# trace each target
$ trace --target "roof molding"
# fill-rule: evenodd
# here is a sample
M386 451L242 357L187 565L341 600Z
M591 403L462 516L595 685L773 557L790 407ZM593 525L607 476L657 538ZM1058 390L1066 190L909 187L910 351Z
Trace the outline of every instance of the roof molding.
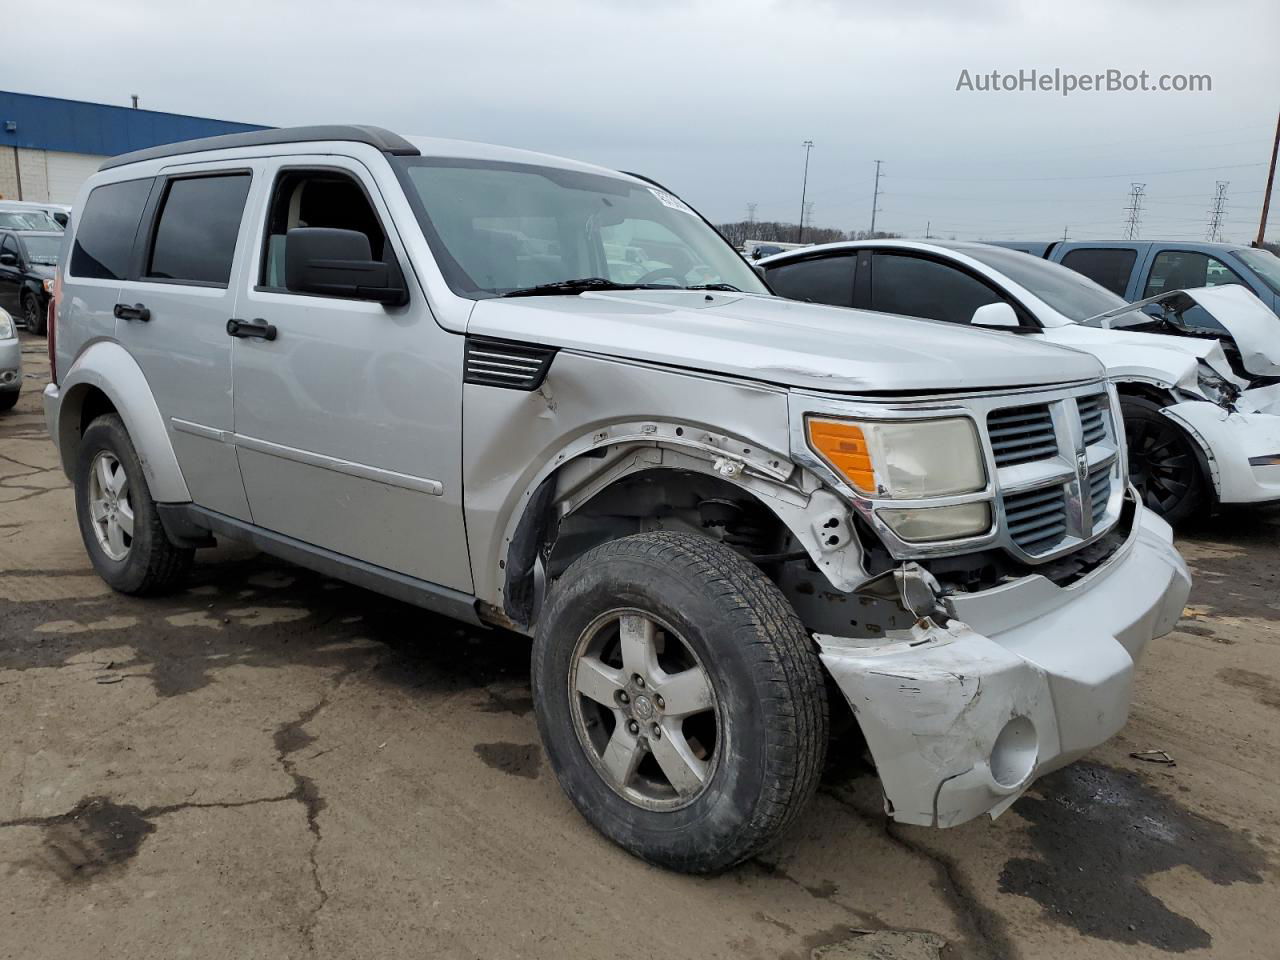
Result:
M174 142L110 157L100 165L99 170L105 170L143 161L194 153L246 147L325 141L340 141L367 144L385 153L400 156L417 156L421 152L414 145L399 135L380 127L356 125L318 125L287 128L277 128Z

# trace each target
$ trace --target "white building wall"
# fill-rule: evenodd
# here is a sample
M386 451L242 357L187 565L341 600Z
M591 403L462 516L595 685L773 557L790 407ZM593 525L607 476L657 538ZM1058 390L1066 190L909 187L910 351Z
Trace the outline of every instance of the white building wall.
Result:
M103 156L23 148L0 148L0 199L72 204L80 187L89 176L96 171L103 160Z

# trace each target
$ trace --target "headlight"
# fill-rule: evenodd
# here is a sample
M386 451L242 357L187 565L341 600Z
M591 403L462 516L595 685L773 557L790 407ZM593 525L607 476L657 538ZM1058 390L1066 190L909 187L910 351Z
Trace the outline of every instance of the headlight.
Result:
M1198 364L1197 377L1197 385L1204 397L1214 403L1227 409L1232 409L1240 391L1235 385L1220 375L1205 360L1199 360Z
M43 291L47 295L52 295L54 287L54 282L52 278L42 280Z
M12 339L15 335L15 331L12 319L8 313L4 310L0 308L0 340Z
M984 489L986 476L974 422L964 417L934 420L896 421L855 421L809 418L808 425L809 444L832 468L860 492L870 497L894 499L919 499L968 493Z
M877 500L920 500L979 492L986 486L986 472L974 422L964 416L934 420L888 421L857 421L810 418L807 425L810 447L857 491ZM914 542L937 542L981 535L991 528L990 504L983 502L898 508L878 504L875 515L903 540Z

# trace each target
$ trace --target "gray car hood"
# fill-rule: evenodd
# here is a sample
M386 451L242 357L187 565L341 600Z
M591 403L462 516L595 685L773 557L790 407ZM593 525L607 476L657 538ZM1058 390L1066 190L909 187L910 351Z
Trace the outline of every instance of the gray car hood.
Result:
M561 296L481 300L475 306L468 325L468 334L539 343L578 351L643 360L815 390L840 392L919 391L1024 387L1102 378L1103 370L1096 358L1073 350L944 323L752 295L676 290L646 290Z

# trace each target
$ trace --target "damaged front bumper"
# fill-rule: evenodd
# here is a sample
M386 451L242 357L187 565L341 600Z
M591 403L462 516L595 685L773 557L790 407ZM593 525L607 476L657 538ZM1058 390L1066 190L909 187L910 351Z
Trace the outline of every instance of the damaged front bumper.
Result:
M1117 732L1127 720L1135 664L1148 641L1171 630L1180 616L1190 588L1190 575L1172 544L1171 528L1147 509L1137 509L1129 537L1106 563L1065 588L1034 574L983 592L950 597L956 617L943 628L925 619L909 639L871 646L870 642L818 634L822 660L853 708L877 767L891 816L902 823L955 826L985 812L995 817L1017 799L1037 777L1073 761Z
M1160 411L1188 431L1205 452L1218 501L1222 503L1259 503L1280 500L1280 398L1280 391L1275 388L1245 391L1244 399L1259 407L1264 398L1269 404L1261 409L1228 411L1212 403L1189 401L1167 406Z

